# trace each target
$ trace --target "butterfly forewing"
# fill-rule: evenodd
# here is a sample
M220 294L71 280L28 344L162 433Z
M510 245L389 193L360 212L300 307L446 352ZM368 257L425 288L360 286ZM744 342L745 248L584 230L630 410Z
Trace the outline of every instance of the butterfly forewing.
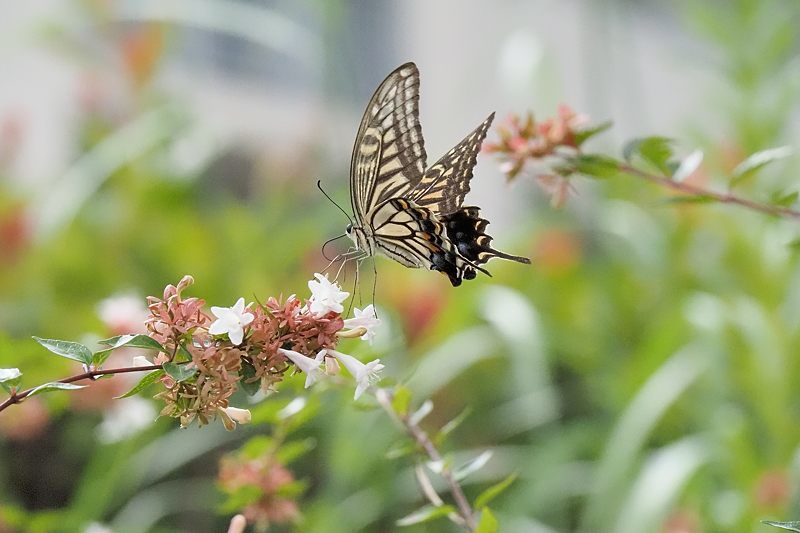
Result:
M356 218L363 222L368 212L381 202L391 198L402 196L421 180L426 164L426 156L420 123L418 118L419 74L414 63L406 63L391 73L377 89L370 101L361 122L354 147L351 163L351 202Z
M439 214L444 215L454 212L460 208L466 195L470 189L470 181L473 175L473 169L477 161L477 155L480 150L484 139L494 117L494 112L488 118L427 170L420 181L407 196L420 206L428 208Z

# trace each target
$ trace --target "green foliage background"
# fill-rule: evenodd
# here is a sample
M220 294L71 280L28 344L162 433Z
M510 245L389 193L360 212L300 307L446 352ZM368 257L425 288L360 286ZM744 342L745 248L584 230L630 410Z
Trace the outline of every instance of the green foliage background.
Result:
M504 249L533 256L532 268L493 262L492 273L452 291L441 275L407 270L379 258L376 303L382 308L388 331L371 349L351 340L342 347L351 354L380 356L387 365L386 375L409 384L417 403L430 396L436 408L423 424L433 432L467 408L470 414L443 446L460 461L492 448L493 460L464 484L470 497L514 471L519 479L491 505L504 531L680 531L769 531L759 520L798 518L800 283L796 252L797 224L725 206L669 204L665 192L621 176L596 183L575 182L584 197L579 205L551 211L542 195L521 187L508 194L529 194L530 212L500 239ZM313 146L304 167L292 170L265 165L231 185L216 178L228 154L216 154L209 166L184 174L167 164L173 139L194 126L179 97L131 82L138 96L127 123L155 122L120 138L121 125L100 112L84 112L74 173L88 181L96 170L80 155L97 154L102 143L124 143L134 154L112 168L76 214L43 238L25 237L16 245L6 231L0 255L0 367L20 367L30 386L75 372L75 364L50 356L30 336L72 339L107 336L95 310L99 301L124 289L153 295L188 272L198 281L190 291L216 305L230 305L236 299L306 292L306 279L325 265L318 248L342 223L342 215L314 190L319 172L337 198L346 198L345 166L331 166ZM271 428L262 422L227 434L218 426L180 430L168 419L120 443L103 444L94 436L100 413L75 410L67 392L47 396L50 424L35 440L22 442L0 435L0 516L12 531L80 530L92 521L107 524L116 531L223 531L229 517L215 513L223 498L214 487L218 457ZM712 180L730 173L731 157L782 144L796 145L800 10L794 2L688 2L678 12L688 31L715 49L715 67L727 90L708 99L713 111L726 117L727 131L687 128L686 138L706 151L706 170ZM332 387L310 397L309 413L315 414L296 434L312 440L313 448L290 465L297 477L308 481L298 532L393 531L395 521L422 504L408 457L389 461L385 453L402 441L400 432L381 411L352 403L351 390ZM795 187L796 157L736 189L757 199ZM23 194L0 174L0 220L9 228L20 213L36 211L40 196ZM87 54L56 21L37 36L69 51L64 61L82 61ZM292 381L274 398L254 408L257 422L303 391ZM89 2L74 8L79 17L100 25L102 9ZM337 4L308 3L336 25ZM132 66L132 79L160 66L158 59ZM451 526L438 521L408 531L442 531ZM170 26L158 58L170 54Z

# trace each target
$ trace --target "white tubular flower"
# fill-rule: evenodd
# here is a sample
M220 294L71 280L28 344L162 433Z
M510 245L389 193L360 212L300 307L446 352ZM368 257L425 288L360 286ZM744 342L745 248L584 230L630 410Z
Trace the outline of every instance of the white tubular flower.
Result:
M354 357L334 350L328 350L328 354L334 356L339 362L343 364L348 371L355 379L357 383L354 398L356 401L369 386L376 382L380 379L379 372L386 366L380 363L380 358L365 364L361 362Z
M222 409L232 420L239 424L247 424L251 422L252 416L250 410L233 407L228 407Z
M374 306L371 304L360 311L356 306L353 310L354 317L349 319L344 320L344 326L349 329L364 328L366 331L360 338L368 341L371 345L376 333L376 329L382 322L377 318Z
M304 387L308 388L325 376L324 372L320 368L324 360L326 354L326 350L321 350L314 359L295 351L279 348L278 352L294 363L297 367L307 375Z
M350 294L342 290L337 283L329 281L327 276L315 272L314 276L316 280L310 280L308 283L309 290L313 293L310 299L310 312L316 316L321 317L329 312L342 313L344 310L343 303Z
M244 298L239 298L235 304L231 308L219 307L211 307L211 311L217 319L209 327L208 332L213 335L218 335L227 334L231 342L235 345L240 345L244 337L244 328L254 320L254 314L245 311L245 307Z

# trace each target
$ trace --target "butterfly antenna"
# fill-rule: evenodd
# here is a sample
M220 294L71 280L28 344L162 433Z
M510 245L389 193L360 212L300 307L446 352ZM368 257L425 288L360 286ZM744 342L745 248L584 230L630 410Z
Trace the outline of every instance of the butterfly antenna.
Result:
M317 180L317 186L318 188L328 200L340 210L347 218L350 224L354 225L353 221L349 214L337 203L332 199L330 195L322 188L321 184L321 180Z

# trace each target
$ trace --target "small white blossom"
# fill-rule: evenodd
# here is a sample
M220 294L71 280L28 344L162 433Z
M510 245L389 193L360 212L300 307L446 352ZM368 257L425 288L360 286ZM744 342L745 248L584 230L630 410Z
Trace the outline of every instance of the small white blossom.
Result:
M157 411L151 402L141 397L135 396L116 400L112 403L110 408L105 411L103 420L96 430L98 438L102 443L111 443L124 440L136 434L153 423L157 416Z
M380 364L380 358L365 364L359 361L355 357L333 350L328 350L329 354L334 356L340 362L344 365L357 382L354 399L358 399L368 387L380 379L379 372L384 368L384 364Z
M308 388L316 382L320 380L325 375L320 368L324 360L326 354L326 350L321 350L314 359L306 356L295 351L279 348L278 352L285 356L291 361L302 371L307 375L304 387Z
M234 345L238 345L242 343L244 335L244 328L254 320L254 314L245 311L245 307L244 298L239 298L235 304L231 308L219 307L211 307L211 311L217 319L211 325L208 330L209 334L216 335L227 334L230 340Z
M310 299L310 312L319 317L323 316L329 312L342 313L344 310L343 303L350 294L342 290L337 283L329 281L327 276L315 272L314 276L316 280L310 280L308 283L309 290L313 293Z
M344 324L345 328L355 329L361 327L365 328L366 332L359 338L369 341L371 345L376 333L375 330L381 323L380 319L377 318L374 306L371 304L360 311L356 306L353 310L354 317L349 319L344 320Z
M120 294L103 299L98 305L97 309L99 317L108 328L113 331L126 332L138 332L146 330L144 324L148 314L142 298L134 294Z

